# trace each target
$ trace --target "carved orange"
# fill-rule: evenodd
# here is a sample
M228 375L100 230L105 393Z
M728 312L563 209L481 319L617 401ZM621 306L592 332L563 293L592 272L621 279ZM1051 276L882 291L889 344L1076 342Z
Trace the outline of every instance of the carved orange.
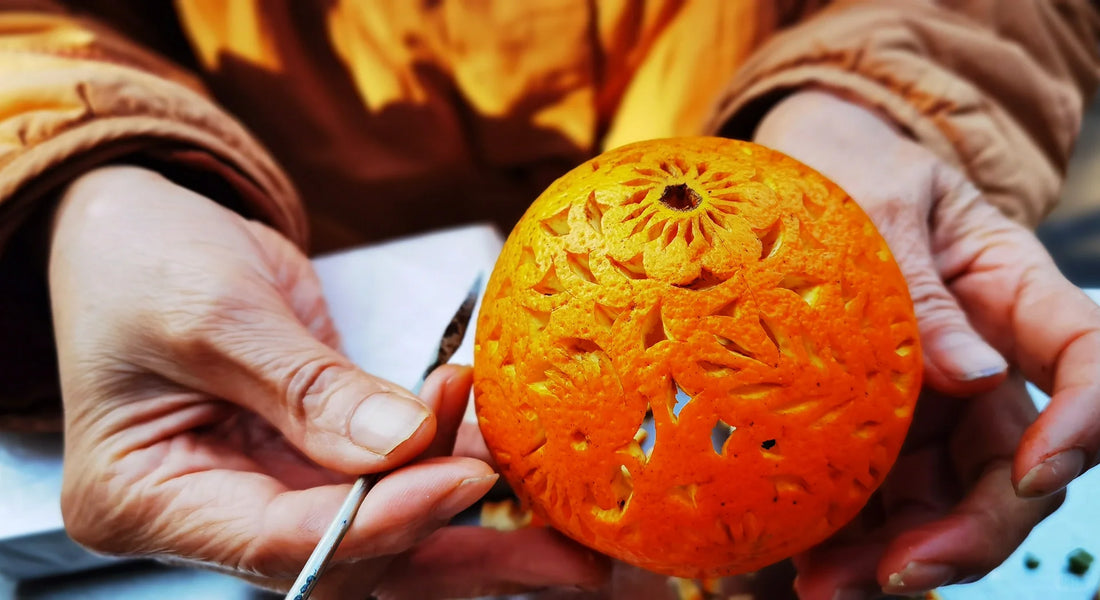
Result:
M753 144L712 137L639 142L606 153L565 174L535 201L509 237L490 280L477 325L475 360L475 400L481 430L503 474L535 515L583 544L643 568L680 577L715 577L754 570L797 553L828 537L858 512L892 466L908 428L920 383L921 361L917 329L907 286L885 243L862 210L835 184L790 157Z

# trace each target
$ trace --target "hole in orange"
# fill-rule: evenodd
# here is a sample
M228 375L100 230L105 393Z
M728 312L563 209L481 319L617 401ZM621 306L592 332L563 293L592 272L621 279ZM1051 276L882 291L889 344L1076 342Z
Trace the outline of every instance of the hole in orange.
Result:
M737 428L728 424L719 419L715 424L712 430L711 435L712 446L715 453L719 455L723 455L723 450L728 439Z
M656 441L656 426L654 417L651 410L647 410L644 418L634 439L639 445L644 456L648 459L652 454Z
M673 380L673 385L675 389L675 393L672 408L672 415L677 420L684 407L692 400L692 397L686 392Z
M659 200L663 204L669 208L681 211L686 211L694 209L701 204L702 199L698 193L684 183L666 186Z

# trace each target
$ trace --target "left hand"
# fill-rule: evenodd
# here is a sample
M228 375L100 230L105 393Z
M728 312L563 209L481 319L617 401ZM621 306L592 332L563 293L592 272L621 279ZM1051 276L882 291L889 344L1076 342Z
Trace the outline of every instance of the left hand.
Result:
M915 471L932 477L928 490L910 490L901 497L919 503L916 517L911 503L887 504L886 526L857 542L859 561L841 560L835 543L801 557L799 588L804 599L830 598L836 588L866 589L869 583L893 593L912 593L969 577L983 575L1010 555L1029 530L1058 505L1063 487L1097 462L1100 445L1100 308L1062 275L1032 231L1004 216L958 171L896 129L874 111L823 91L805 91L792 95L773 108L757 129L755 141L793 156L828 176L860 203L886 239L907 280L920 327L925 357L925 381L932 389L970 401L927 396L916 416L908 448L928 446L929 457L902 456L891 479L912 486ZM1026 412L1027 396L1018 377L1005 381L1009 364L1053 397L1049 407L1036 418ZM942 495L939 485L953 478L964 487ZM931 441L919 439L922 431L937 432ZM890 496L891 482L884 485L884 497ZM926 507L930 493L937 499Z
M605 571L602 559L548 530L506 532L450 525L451 518L478 500L496 480L483 443L459 429L472 382L472 369L448 365L433 371L419 396L357 368L342 354L320 281L306 256L281 235L151 171L129 166L107 166L82 175L62 195L51 240L49 280L66 423L61 508L70 537L97 552L199 565L226 572L271 589L288 589L348 492L356 474L387 472L370 491L312 597L317 598L469 598L554 585L599 585Z

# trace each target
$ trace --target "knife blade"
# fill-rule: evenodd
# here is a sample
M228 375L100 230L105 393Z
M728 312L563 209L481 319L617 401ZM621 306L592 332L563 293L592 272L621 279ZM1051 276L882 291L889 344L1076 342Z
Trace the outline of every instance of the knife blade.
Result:
M355 515L369 491L386 473L375 473L359 476L356 480L333 520L323 535L287 594L284 600L308 600L320 578L354 519ZM482 287L483 277L480 272L443 332L434 358L413 388L413 393L419 394L426 379L436 368L448 362L461 345L470 323L471 317Z

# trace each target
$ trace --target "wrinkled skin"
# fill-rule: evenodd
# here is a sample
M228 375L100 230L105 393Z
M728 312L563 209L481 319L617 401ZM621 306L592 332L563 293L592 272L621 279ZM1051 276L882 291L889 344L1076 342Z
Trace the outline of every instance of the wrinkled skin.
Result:
M53 231L49 276L65 408L66 441L62 508L67 528L75 540L101 552L154 557L223 570L274 590L288 588L347 493L355 474L395 469L370 492L314 598L426 598L466 596L555 585L597 586L606 576L606 562L545 529L510 533L446 525L447 520L482 497L497 480L477 431L458 432L471 385L471 369L448 366L435 371L418 396L357 369L337 351L338 339L308 259L277 233L145 170L118 166L83 175L64 194Z
M888 242L907 279L918 317L925 354L926 384L905 449L882 489L857 521L827 543L795 559L799 574L796 589L803 600L870 597L871 592L912 593L982 576L1009 556L1037 523L1059 506L1064 486L1096 462L1100 438L1100 308L1062 276L1032 231L1010 220L987 202L965 176L901 133L873 111L823 91L805 91L790 96L771 111L757 129L755 141L784 152L812 166L839 184L868 212ZM1038 416L1024 389L1024 377L1052 395L1050 406Z

